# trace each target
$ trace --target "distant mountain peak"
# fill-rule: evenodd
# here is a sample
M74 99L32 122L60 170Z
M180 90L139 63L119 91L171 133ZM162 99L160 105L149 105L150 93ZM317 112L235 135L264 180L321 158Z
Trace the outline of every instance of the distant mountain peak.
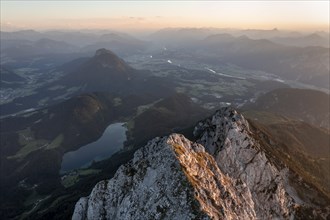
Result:
M70 87L74 86L78 86L82 88L85 92L106 91L116 92L121 91L128 81L133 81L133 77L135 79L136 74L134 69L128 65L125 61L109 50L103 48L97 50L94 56L88 59L76 67L74 69L72 72L62 79L63 80L63 84Z
M125 62L125 61L120 58L114 53L110 50L103 48L96 50L94 57L92 59L93 63L95 63L99 64L103 67L115 68L116 69L122 71L123 71L130 68L129 67Z
M322 40L322 38L319 34L315 33L313 33L304 37L307 39L314 40Z
M238 37L238 39L243 40L250 40L250 38L245 35L242 35Z
M116 55L111 51L107 49L103 48L99 49L98 49L95 54L94 57L96 57L106 55L110 55L118 58L117 55Z

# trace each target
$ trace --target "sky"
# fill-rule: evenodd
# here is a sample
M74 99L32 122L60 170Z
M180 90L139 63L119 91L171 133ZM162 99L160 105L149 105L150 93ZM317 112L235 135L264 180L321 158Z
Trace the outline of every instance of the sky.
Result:
M322 30L329 31L329 0L317 1L286 1L282 0L272 1L175 1L80 1L67 1L63 0L53 1L25 1L1 0L1 30L32 29L40 30L47 29L103 29L107 28L121 30L154 30L169 27L204 27L227 28L252 29L274 29L272 28L299 30Z

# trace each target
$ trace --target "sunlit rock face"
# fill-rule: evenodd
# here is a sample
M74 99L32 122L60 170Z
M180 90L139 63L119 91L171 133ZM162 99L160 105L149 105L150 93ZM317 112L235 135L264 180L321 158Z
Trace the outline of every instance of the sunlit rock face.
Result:
M297 195L294 188L290 186L288 179L288 169L279 165L268 159L259 141L255 139L244 117L231 108L223 108L215 113L212 117L198 123L193 134L198 138L196 142L192 142L179 134L173 134L167 137L153 139L144 147L138 150L130 162L120 167L112 179L103 181L97 184L89 196L77 201L72 219L295 219L298 208L302 205L306 205ZM311 217L320 210L311 207ZM327 218L325 213L322 217Z
M167 138L156 138L151 141L143 148L136 152L132 161L120 167L114 177L108 181L103 181L97 184L88 198L81 198L76 205L73 217L73 219L156 219L164 218L169 219L191 219L195 218L202 219L209 219L205 213L201 212L199 203L194 196L194 191L181 167L173 146L174 140L181 140L181 144L185 143L186 146L191 148L191 142L178 135L173 135Z

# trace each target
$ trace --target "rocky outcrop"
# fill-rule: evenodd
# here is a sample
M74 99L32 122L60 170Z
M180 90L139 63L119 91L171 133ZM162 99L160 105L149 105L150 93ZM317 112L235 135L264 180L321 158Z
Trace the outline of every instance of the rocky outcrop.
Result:
M195 129L194 134L199 137L198 142L204 146L207 150L215 159L220 169L237 182L239 186L249 192L252 196L254 210L258 219L281 218L288 218L294 215L294 203L300 201L288 185L286 189L287 175L288 169L280 170L268 160L258 141L253 138L249 128L249 125L242 115L238 114L234 109L221 109L210 118L198 124ZM290 196L289 192L292 192Z
M294 219L298 209L304 202L298 197L294 189L288 183L288 169L283 166L277 166L267 158L260 143L254 138L244 117L231 108L224 108L215 113L212 117L200 122L196 127L194 133L198 138L197 143L192 142L178 134L173 134L167 137L153 139L143 148L136 152L132 161L120 167L112 179L98 183L88 197L81 199L77 202L72 219ZM308 209L313 213L315 208Z
M179 160L177 159L171 139L177 139L192 149L191 142L178 135L174 135L167 138L156 138L151 141L143 148L136 152L132 161L120 167L114 177L108 181L103 181L97 184L88 198L81 198L76 205L73 217L73 219L157 219L165 218L168 219L191 219L195 218L202 219L207 219L207 215L199 210L199 203L194 197L194 193L193 189L189 184L187 178L182 171Z

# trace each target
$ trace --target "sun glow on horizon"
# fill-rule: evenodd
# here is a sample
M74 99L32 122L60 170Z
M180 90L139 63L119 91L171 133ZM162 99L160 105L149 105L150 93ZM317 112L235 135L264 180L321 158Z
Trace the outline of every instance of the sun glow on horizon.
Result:
M151 1L1 1L1 30L28 29L101 29L108 28L122 30L150 30L171 27L200 27L233 28L250 29L248 28L270 29L274 28L285 29L314 30L329 30L329 1L223 1Z

